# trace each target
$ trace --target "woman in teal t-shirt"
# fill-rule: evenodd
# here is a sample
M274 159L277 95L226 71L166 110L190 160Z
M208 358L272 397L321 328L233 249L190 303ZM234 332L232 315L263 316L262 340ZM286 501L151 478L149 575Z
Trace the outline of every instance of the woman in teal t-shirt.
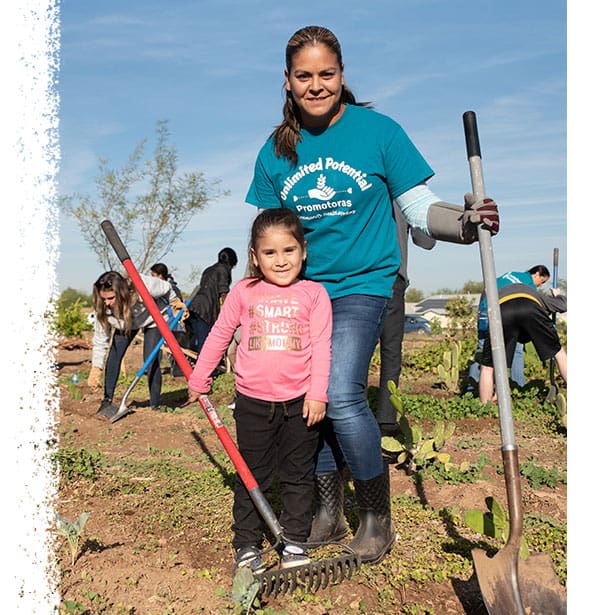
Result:
M331 371L328 392L329 401L315 477L317 505L309 542L323 542L340 539L348 532L343 512L343 484L340 469L347 463L352 476L359 509L360 525L350 545L365 562L379 562L392 547L396 534L390 516L389 474L382 458L379 427L365 397L370 359L378 341L392 288L400 263L392 207L396 203L411 226L435 238L456 243L471 243L476 240L479 222L495 234L499 227L497 207L492 199L477 200L465 194L465 207L444 203L424 184L434 173L398 123L358 102L345 84L340 45L333 33L320 26L308 26L296 32L288 42L286 53L284 118L260 151L246 202L261 208L286 207L294 210L302 221L311 250L307 260L305 277L324 284L332 301L333 323Z

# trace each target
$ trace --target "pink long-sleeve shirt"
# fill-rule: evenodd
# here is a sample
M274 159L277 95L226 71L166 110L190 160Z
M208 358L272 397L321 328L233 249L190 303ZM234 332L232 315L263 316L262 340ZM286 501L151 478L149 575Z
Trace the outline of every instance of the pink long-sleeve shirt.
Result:
M332 316L330 299L324 287L319 283L303 279L285 288L262 281L248 287L249 278L238 282L228 294L218 318L202 348L189 382L189 389L204 393L209 391L212 380L210 376L225 352L237 327L241 324L241 341L237 349L235 367L237 390L244 395L268 401L287 401L305 394L306 399L327 402L327 390L330 372Z

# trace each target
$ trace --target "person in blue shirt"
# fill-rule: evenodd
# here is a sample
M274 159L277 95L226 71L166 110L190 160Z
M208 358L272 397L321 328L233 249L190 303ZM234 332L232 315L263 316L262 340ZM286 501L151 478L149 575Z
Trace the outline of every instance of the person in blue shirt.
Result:
M379 339L392 290L401 263L392 208L395 203L410 226L437 240L468 244L476 241L478 224L496 234L500 228L496 203L490 198L478 200L467 193L464 206L443 202L425 183L435 174L398 122L357 101L346 84L340 43L331 31L321 26L307 26L292 34L285 51L285 99L282 119L258 154L246 202L260 209L286 207L295 211L301 219L311 249L306 262L305 277L324 284L332 301L333 323L331 371L328 392L328 406L316 468L316 509L308 542L326 542L341 539L348 531L343 512L343 481L341 472L347 464L353 481L358 506L359 526L350 545L365 562L379 562L392 547L396 536L391 518L389 474L382 456L380 427L367 402L367 379L370 360Z
M507 364L511 369L512 359L517 343L532 342L540 359L544 361L554 357L561 376L566 384L567 378L567 364L566 351L562 347L556 330L550 317L552 312L565 312L567 308L567 299L558 288L552 288L549 295L543 294L537 290L549 279L549 270L543 265L538 265L525 272L508 272L497 278L498 296ZM479 387L479 396L482 404L492 400L494 387L492 355L489 328L486 332L482 351ZM487 313L487 301L482 300L484 313Z
M478 308L478 340L475 358L469 368L469 383L466 391L473 391L479 382L480 368L479 358L483 347L488 328L487 302L485 293L482 293ZM514 283L524 283L538 289L548 281L550 274L547 267L543 265L537 265L524 272L508 272L497 278L498 288ZM524 372L524 353L523 344L517 342L510 367L510 377L518 386L523 387L526 383Z

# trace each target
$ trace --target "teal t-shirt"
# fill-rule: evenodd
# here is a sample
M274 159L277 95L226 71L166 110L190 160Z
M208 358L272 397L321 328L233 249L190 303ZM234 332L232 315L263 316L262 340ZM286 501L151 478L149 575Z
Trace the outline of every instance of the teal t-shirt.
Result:
M272 139L268 140L259 153L252 182L245 201L260 208L287 207L295 211L303 223L308 244L305 277L324 284L332 299L352 294L361 294L390 297L393 283L399 269L400 257L391 200L432 176L433 172L399 124L390 118L365 107L347 105L343 114L333 125L318 134L302 129L302 140L297 144L298 163L293 167L289 160L276 157Z
M510 284L524 284L529 286L536 290L538 290L534 283L532 275L528 272L517 272L514 271L505 273L501 276L497 277L496 281L498 290ZM483 332L487 331L489 324L487 310L487 300L484 292L482 294L478 309L478 330Z

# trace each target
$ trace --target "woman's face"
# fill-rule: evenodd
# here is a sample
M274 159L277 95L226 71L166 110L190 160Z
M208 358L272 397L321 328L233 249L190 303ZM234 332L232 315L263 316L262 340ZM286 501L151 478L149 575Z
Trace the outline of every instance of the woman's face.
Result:
M290 70L285 70L285 86L287 91L291 93L300 110L303 125L309 128L324 128L332 124L339 118L343 111L340 104L342 89L344 83L343 66L339 65L337 55L324 44L304 47L293 56Z
M99 295L103 302L106 308L112 309L116 302L116 293L112 290L99 290Z

